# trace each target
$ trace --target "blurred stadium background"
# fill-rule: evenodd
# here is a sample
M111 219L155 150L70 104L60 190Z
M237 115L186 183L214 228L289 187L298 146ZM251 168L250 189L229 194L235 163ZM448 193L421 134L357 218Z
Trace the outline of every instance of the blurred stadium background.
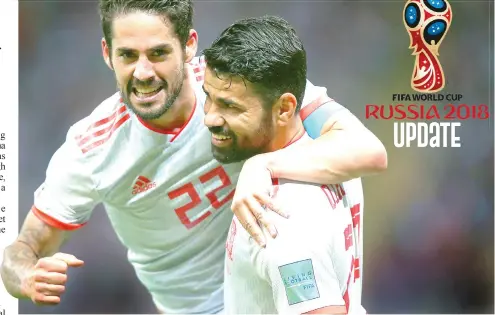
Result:
M389 168L386 174L365 179L365 254L363 302L369 313L493 313L493 250L494 176L493 118L489 121L463 122L461 149L394 149L392 122L365 121L366 125L383 140L388 150ZM239 18L269 14L281 15L295 26L307 49L309 77L313 83L329 88L327 93L364 120L365 104L392 104L392 93L411 93L409 81L413 64L408 37L402 21L403 1L301 1L293 2L271 1L195 1L195 27L199 33L202 50L227 26ZM101 34L96 1L20 1L20 215L21 223L32 204L33 192L43 180L46 167L52 154L61 144L70 125L86 115L98 104L116 90L113 75L103 62L100 53ZM79 270L71 270L68 290L60 306L40 308L26 301L20 303L20 313L155 313L154 308L146 291L137 281L123 249L110 226L105 212L99 206L86 227L76 233L64 249L86 261L86 266ZM493 8L492 1L452 1L453 23L440 49L440 60L446 74L447 86L443 93L462 93L466 104L489 104L493 116L493 75L493 24L489 23Z

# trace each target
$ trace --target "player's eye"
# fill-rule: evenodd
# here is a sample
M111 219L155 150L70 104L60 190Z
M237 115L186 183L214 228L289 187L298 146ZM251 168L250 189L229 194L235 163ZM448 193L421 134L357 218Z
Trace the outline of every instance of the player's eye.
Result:
M166 54L165 50L161 49L157 49L159 50L154 50L151 55L151 56L156 57L160 57L165 55Z
M221 103L223 107L231 109L236 108L235 104L228 102L221 102Z
M125 51L119 53L119 56L124 59L130 59L135 57L135 54L131 52Z

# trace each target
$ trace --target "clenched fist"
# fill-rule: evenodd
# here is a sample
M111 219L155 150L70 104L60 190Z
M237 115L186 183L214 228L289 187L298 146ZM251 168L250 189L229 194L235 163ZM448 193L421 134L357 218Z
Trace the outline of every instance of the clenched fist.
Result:
M30 277L27 279L29 296L34 303L40 305L54 305L59 304L61 300L60 296L64 293L67 280L67 271L69 267L80 267L85 263L72 255L63 253L58 253L50 257L45 257L38 260Z

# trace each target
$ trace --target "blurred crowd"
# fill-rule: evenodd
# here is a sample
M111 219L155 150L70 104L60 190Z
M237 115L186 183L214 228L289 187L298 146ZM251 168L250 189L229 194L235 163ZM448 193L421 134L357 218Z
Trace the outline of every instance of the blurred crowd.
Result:
M494 313L493 303L494 145L493 120L463 122L460 135L463 147L451 149L394 148L392 121L364 121L365 104L392 104L392 93L412 93L409 83L414 60L408 47L409 39L402 20L403 1L301 1L297 2L195 1L195 27L198 31L200 48L205 48L226 27L239 18L269 14L281 15L295 26L307 49L309 78L314 84L327 87L329 95L348 108L366 124L387 146L390 167L385 174L364 179L365 199L363 302L369 313ZM32 206L34 190L42 183L50 157L63 142L68 128L116 90L114 76L101 59L100 46L101 33L96 1L27 1L20 4L20 223ZM56 307L37 307L27 301L20 302L20 313L156 313L147 291L139 282L127 261L126 252L115 236L103 208L99 206L94 212L88 225L76 233L63 249L86 261L85 267L70 272L70 282L62 303ZM494 6L489 1L452 2L453 23L440 49L440 58L448 83L443 93L463 93L463 104L488 104L493 116L493 25L488 22Z

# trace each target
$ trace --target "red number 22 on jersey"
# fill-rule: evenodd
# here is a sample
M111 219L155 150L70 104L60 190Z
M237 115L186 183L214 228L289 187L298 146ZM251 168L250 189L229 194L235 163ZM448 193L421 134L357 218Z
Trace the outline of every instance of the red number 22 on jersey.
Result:
M205 212L199 217L192 221L187 217L187 212L193 209L197 206L201 204L201 197L192 183L188 183L168 193L169 198L172 200L182 195L186 194L190 197L191 201L180 207L175 209L177 216L187 229L190 229L197 225L211 215L210 211ZM235 190L233 190L226 196L223 199L219 200L216 194L221 190L231 185L231 181L222 166L218 166L199 177L199 181L204 184L216 178L220 179L221 185L204 194L210 202L214 209L218 209L233 198Z

